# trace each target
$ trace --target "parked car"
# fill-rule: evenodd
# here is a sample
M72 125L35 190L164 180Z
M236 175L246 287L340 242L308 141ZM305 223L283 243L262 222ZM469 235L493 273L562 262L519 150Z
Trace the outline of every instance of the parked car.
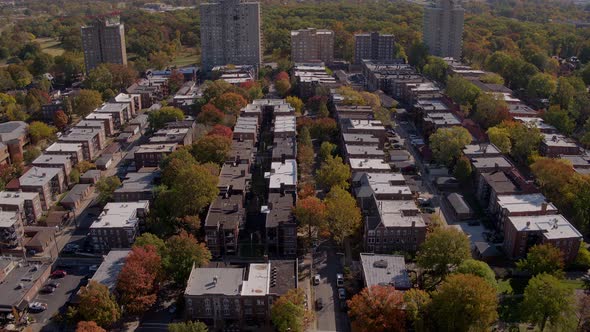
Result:
M321 275L317 274L314 276L313 283L315 285L319 285L320 283L320 276Z
M29 310L37 312L43 311L47 309L47 305L46 303L38 302L33 302L29 304Z
M431 214L435 213L436 211L434 208L430 207L426 206L428 207L422 207L421 209L422 213L426 213Z
M52 285L45 285L41 290L42 293L46 293L47 294L55 292L56 288L51 286Z
M321 298L318 298L316 301L316 310L321 310L323 307L323 302Z
M345 300L346 298L346 292L344 288L338 288L338 298L341 300Z
M61 284L55 281L51 281L47 283L47 287L48 286L55 288L58 288L60 285Z
M337 285L338 287L342 287L344 284L344 279L343 274L337 274L336 277Z
M66 276L67 274L67 272L63 270L55 270L50 276L50 277L55 279L58 278L62 278Z

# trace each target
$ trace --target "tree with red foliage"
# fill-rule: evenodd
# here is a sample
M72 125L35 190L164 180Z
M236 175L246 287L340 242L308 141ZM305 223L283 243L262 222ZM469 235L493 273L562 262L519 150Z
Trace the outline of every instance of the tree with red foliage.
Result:
M127 311L134 314L141 314L148 310L157 300L157 284L160 278L162 269L162 262L156 248L152 245L148 245L143 247L134 247L125 262L125 264L118 277L116 288L121 297L121 304L125 305Z
M284 71L283 71L279 73L275 76L275 81L285 80L289 81L290 78L288 73Z
M222 125L217 124L209 131L207 135L210 136L219 136L226 137L231 139L233 134L232 130L229 127Z
M202 107L196 119L198 123L209 125L219 124L219 123L223 122L225 115L216 107L213 104L209 103Z
M327 103L328 100L326 96L314 96L310 98L309 98L306 103L307 108L311 110L312 113L316 113L319 111L320 105Z
M295 217L302 226L308 226L308 235L310 242L312 237L312 227L316 227L321 228L326 227L326 205L318 198L314 196L310 196L299 200L293 209L293 213Z
M106 332L106 330L97 325L96 322L92 321L81 321L77 323L76 332Z
M67 125L69 121L68 117L63 110L58 110L58 111L54 113L53 120L54 124L59 130L63 130Z
M241 109L247 105L247 100L241 95L237 93L231 92L226 92L213 100L212 103L225 114L235 115L235 116L239 115Z
M168 81L170 92L171 94L176 92L181 87L184 82L184 75L179 71L175 69L173 70L172 71Z
M405 314L402 308L403 302L403 294L391 286L385 286L375 285L368 288L364 288L360 293L355 295L351 300L347 301L349 308L349 316L351 319L354 330L366 332L370 332L401 331L405 330Z
M250 80L245 82L240 83L239 87L243 89L248 90L256 85L256 83L254 81Z

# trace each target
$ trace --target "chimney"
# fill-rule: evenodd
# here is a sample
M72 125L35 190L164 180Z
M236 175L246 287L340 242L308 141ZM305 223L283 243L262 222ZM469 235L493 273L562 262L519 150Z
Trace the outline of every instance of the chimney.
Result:
M495 163L494 168L494 169L497 173L500 169L499 164L497 163Z
M526 227L529 228L531 223L532 222L528 221L526 223Z
M246 174L246 171L242 169L240 173L243 178Z
M541 211L544 213L546 213L547 209L547 203L545 202L544 201L541 205Z
M217 275L213 277L213 283L216 285L218 281L218 276Z

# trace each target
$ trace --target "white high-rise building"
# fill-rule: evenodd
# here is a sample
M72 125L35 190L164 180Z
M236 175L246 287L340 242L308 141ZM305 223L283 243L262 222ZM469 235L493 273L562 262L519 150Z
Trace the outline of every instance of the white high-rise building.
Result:
M262 59L261 48L260 15L260 3L253 1L231 0L220 0L219 2L209 3L201 3L200 8L200 15L201 51L202 65L205 70L209 70L215 66L231 64L238 65L259 65Z
M464 11L459 0L436 0L436 2L426 7L424 15L423 42L427 45L430 54L441 57L451 57L460 60L462 51L462 40L464 20Z

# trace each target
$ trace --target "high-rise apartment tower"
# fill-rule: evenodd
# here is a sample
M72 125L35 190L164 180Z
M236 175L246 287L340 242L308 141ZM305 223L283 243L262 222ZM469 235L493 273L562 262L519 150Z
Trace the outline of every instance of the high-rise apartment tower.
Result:
M231 64L238 65L253 65L258 66L261 62L260 3L253 1L231 0L221 0L213 3L201 3L200 8L201 57L203 69L209 70L215 66Z
M127 64L127 59L125 37L124 25L119 22L119 18L101 18L97 19L89 25L81 27L82 43L84 54L86 73L104 63Z
M355 53L354 62L360 65L363 59L381 61L390 60L394 59L396 50L395 49L395 43L394 36L390 34L380 34L376 32L371 33L355 34Z
M323 29L308 28L292 31L291 32L291 60L296 63L322 61L326 63L332 63L334 60L334 31Z
M427 46L430 54L441 57L451 57L458 60L461 58L462 48L462 39L464 20L464 11L459 0L438 0L425 8L423 38L424 42Z

